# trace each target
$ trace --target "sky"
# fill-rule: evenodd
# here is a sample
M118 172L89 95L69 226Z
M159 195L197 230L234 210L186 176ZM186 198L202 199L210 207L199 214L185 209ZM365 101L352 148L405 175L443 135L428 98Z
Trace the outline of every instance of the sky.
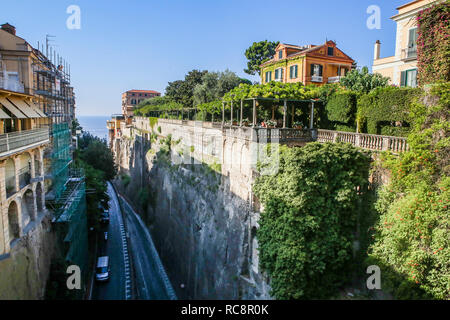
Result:
M373 60L374 44L376 40L381 40L381 57L394 55L396 25L390 18L397 13L396 8L410 0L298 0L258 1L242 0L129 0L125 1L85 0L16 0L12 1L0 0L0 24L8 22L16 27L17 35L28 41L32 46L37 47L37 42L43 43L47 34L55 36L51 43L55 49L71 66L72 84L75 88L77 115L108 115L121 112L121 93L131 89L146 89L160 91L163 95L168 82L183 79L187 72L194 69L221 71L228 69L252 81L259 81L259 77L247 75L243 70L247 67L244 51L255 42L267 40L299 45L314 44L323 44L327 39L336 41L338 47L355 60L359 66L371 66ZM380 7L381 29L368 29L367 22L372 13L367 13L368 7L373 5ZM66 9L73 4L80 8L80 29L69 29L66 22L71 15Z

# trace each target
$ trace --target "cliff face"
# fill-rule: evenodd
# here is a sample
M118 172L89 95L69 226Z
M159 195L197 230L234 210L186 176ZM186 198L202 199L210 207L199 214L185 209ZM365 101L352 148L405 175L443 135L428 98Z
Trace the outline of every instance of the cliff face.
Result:
M51 259L54 251L55 241L54 233L50 231L51 227L51 222L47 215L36 221L30 231L13 245L8 257L0 260L0 300L25 300L44 299L46 281L49 274Z
M229 174L224 174L224 168L206 163L188 164L177 164L171 156L175 151L167 152L162 148L169 143L163 141L166 128L163 127L163 133L157 141L149 138L148 134L133 133L130 137L116 140L114 148L120 171L116 184L118 188L133 204L147 225L154 239L155 244L179 299L270 299L268 285L258 269L257 245L255 234L259 214L253 211L250 201L237 194L232 186L234 177ZM184 138L179 144L185 153L194 152ZM175 148L173 140L168 142Z

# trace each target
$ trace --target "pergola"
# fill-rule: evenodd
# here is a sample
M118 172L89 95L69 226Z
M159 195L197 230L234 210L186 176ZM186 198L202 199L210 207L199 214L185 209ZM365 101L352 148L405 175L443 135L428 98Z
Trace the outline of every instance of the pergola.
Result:
M240 126L242 127L244 101L253 101L252 123L252 127L257 127L257 109L256 107L257 101L262 101L283 102L283 128L286 128L287 120L287 112L288 114L287 105L288 102L293 102L302 103L306 102L310 104L310 129L313 129L314 115L314 107L316 100L285 99L265 98L255 97L257 98L249 98L240 100ZM222 103L222 125L226 124L225 123L225 106L226 102L224 100ZM231 101L231 124L233 123L234 107L234 101ZM292 117L294 117L294 106L292 106Z

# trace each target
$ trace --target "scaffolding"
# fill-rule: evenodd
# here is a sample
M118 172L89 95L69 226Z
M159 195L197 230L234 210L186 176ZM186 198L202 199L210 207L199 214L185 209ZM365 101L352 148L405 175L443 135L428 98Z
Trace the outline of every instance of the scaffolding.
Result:
M70 84L70 67L51 47L49 53L48 41L47 37L47 47L46 54L42 53L39 49L33 49L36 59L34 59L32 64L33 74L33 86L34 94L37 99L36 103L43 110L53 123L70 123L75 117L75 97L73 88Z

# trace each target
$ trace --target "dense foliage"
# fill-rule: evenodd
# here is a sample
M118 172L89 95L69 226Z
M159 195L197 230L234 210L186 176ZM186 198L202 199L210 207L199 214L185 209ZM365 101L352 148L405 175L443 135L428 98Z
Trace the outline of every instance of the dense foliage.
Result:
M194 89L197 85L202 84L202 77L209 72L205 70L203 71L196 70L192 70L186 75L184 80L178 80L173 82L169 82L166 88L165 95L173 101L181 104L187 107L192 107L194 102L193 99Z
M367 264L378 264L382 271L382 282L400 299L423 298L450 299L450 212L448 208L450 201L450 148L449 127L450 83L435 85L426 97L412 105L411 116L413 127L408 139L410 150L395 157L387 157L385 164L392 173L391 183L383 188L379 194L377 208L381 216L376 228L375 241L369 253L370 257Z
M193 97L195 105L202 104L214 101L219 100L224 96L224 94L236 87L241 83L252 84L249 80L242 79L238 77L235 73L228 70L223 71L225 72L209 72L203 76L202 80L202 84L200 84L195 87Z
M228 102L235 101L239 101L243 99L254 98L290 99L305 100L315 99L319 97L320 92L320 88L313 85L309 86L305 86L301 83L285 83L272 81L272 82L265 84L250 85L246 84L242 84L225 94L223 100Z
M420 93L422 89L414 88L407 88L388 87L384 88L378 88L360 98L358 102L358 113L357 117L361 128L371 134L395 135L404 136L409 132L410 112L410 107L414 100Z
M418 26L417 52L418 68L418 82L422 85L439 81L450 81L450 22L450 1L447 0L443 2L435 4L419 12L416 18Z
M344 90L332 94L327 100L326 109L327 116L332 125L332 129L340 131L346 131L355 132L356 128L356 116L357 100L358 96L355 92Z
M88 133L84 133L79 139L78 144L79 148L76 153L75 161L77 166L83 168L85 172L86 186L86 196L88 217L88 223L89 227L99 228L99 219L102 208L108 209L109 197L107 193L107 181L114 178L117 171L111 150L108 147L106 141Z
M352 256L353 235L356 229L357 211L357 194L355 188L366 183L371 158L348 144L311 143L301 148L290 148L283 146L278 149L271 150L272 154L264 161L258 165L260 171L269 172L276 169L273 175L262 175L255 181L254 191L264 207L259 223L260 227L257 233L261 267L269 273L271 280L272 294L279 299L299 299L326 298L333 294L337 288L347 280Z
M248 60L247 67L248 68L243 71L251 75L260 74L260 65L274 56L275 52L275 48L278 46L279 42L273 42L265 40L266 41L255 42L245 51L245 55Z
M384 77L377 73L369 73L369 69L367 67L363 67L361 70L357 69L351 70L346 76L341 79L340 84L349 90L362 93L368 93L374 89L380 87L384 87L388 85L389 79L390 78Z

